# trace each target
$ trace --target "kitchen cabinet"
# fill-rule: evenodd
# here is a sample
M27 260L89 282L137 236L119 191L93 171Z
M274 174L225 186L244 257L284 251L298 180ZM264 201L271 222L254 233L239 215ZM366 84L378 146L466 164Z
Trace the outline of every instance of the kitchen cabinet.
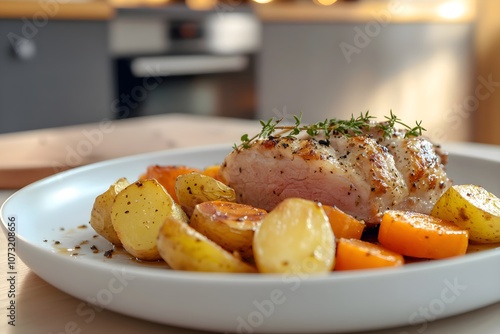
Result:
M96 7L91 7L91 2L78 4L74 6L70 3L18 1L17 5L11 1L0 1L0 133L60 126L99 121L111 117L112 95L112 69L108 49L108 20L112 15L112 11L99 1Z

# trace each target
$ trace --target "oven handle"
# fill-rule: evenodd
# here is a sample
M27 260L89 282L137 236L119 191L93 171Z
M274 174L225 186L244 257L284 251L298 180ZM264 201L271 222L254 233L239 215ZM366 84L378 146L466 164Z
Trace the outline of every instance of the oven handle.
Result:
M244 70L248 65L248 58L243 55L220 56L212 55L192 55L186 56L169 56L147 57L140 57L133 59L130 66L133 75L137 77L179 76L180 75L192 75L212 73L235 72Z

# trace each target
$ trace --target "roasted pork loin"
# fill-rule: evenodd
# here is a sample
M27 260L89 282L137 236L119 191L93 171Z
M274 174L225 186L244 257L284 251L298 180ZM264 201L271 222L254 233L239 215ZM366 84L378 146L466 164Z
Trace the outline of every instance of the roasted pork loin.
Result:
M422 136L405 138L404 132L396 132L389 138L383 137L379 131L372 131L363 135L350 136L340 135L332 136L326 139L314 138L274 137L253 141L249 148L237 148L225 158L220 171L225 182L237 192L237 201L270 211L285 198L298 197L313 200L323 204L335 206L349 214L369 224L379 224L384 211L390 209L401 209L429 213L436 201L452 183L445 172L446 156L438 147Z

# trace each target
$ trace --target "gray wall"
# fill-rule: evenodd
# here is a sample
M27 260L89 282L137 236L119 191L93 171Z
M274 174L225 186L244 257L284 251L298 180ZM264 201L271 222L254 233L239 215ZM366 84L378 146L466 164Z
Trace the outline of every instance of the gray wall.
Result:
M410 124L416 120L422 120L430 135L441 141L469 139L471 128L470 118L465 117L455 122L451 114L461 113L467 115L468 98L473 90L473 25L468 23L414 23L410 24L390 23L381 24L374 21L363 23L333 23L289 22L282 23L266 22L263 27L263 41L258 63L258 74L259 118L285 117L302 112L304 121L314 122L334 117L345 118L370 110L372 114L382 118L392 110Z

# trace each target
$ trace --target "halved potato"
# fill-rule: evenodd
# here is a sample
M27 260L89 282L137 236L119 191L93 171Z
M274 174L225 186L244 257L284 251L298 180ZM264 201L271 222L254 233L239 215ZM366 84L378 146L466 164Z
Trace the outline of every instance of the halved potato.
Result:
M223 183L209 176L194 172L187 174L181 175L177 177L175 189L179 204L190 217L196 205L203 202L218 200L229 202L235 202L236 198L235 191Z
M189 166L183 165L150 165L144 174L140 176L140 180L151 179L156 179L165 189L177 204L178 202L177 197L175 191L175 186L176 180L179 175L187 174L193 172L200 172L200 169Z
M259 271L266 273L323 273L333 270L335 255L335 238L328 219L321 205L312 201L296 198L289 198L277 205L264 219L255 232L253 245L255 260Z
M178 204L177 205L161 184L155 179L147 179L130 184L117 195L114 201L111 212L111 217L113 226L125 250L138 259L149 261L162 259L157 248L157 239L160 228L167 217L173 217L181 221L187 222L188 218Z
M469 240L481 243L496 243L500 242L500 199L480 186L474 185L454 185L447 190L436 203L430 215L446 220L454 222L456 225L469 230Z
M191 227L182 220L171 217L168 217L161 227L157 242L159 252L161 256L172 269L178 270L208 272L218 272L249 273L256 272L255 268L244 262L239 258L228 252L218 245Z
M202 170L202 174L209 176L219 181L223 182L222 178L220 175L220 165L211 165Z
M190 219L190 226L216 243L229 252L237 252L245 261L253 261L253 239L255 230L262 220L268 214L265 210L242 204L219 201L210 201L197 204Z
M103 193L96 197L91 213L90 224L97 233L116 246L120 246L121 242L113 227L111 219L111 211L116 195L131 183L125 178L120 178L114 183Z

